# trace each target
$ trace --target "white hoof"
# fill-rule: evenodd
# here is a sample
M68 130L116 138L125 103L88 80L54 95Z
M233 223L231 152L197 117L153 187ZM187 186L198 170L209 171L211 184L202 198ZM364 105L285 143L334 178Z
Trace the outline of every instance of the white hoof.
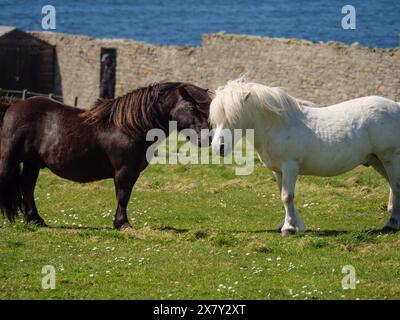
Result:
M306 230L305 224L303 220L297 211L295 211L295 218L290 221L290 223L285 221L285 219L279 226L277 231L281 232L282 236L286 236L298 233L303 232Z
M280 232L281 232L285 222L284 220L282 223L281 222L277 228L277 231Z
M281 234L282 236L286 236L295 234L300 233L305 231L305 225L303 221L297 221L297 223L293 225L289 225L289 224L286 225L284 224L281 229Z
M290 235L295 235L296 233L296 231L292 229L286 229L281 231L281 236L283 237L292 236Z

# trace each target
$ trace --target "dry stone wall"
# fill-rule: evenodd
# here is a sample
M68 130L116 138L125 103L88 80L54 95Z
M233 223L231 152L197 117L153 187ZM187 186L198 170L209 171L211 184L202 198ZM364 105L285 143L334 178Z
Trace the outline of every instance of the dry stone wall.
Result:
M228 80L246 73L249 79L272 86L280 86L286 88L291 95L321 104L331 104L344 100L369 95L381 95L400 102L400 49L377 49L365 48L355 44L349 46L335 42L312 42L303 40L268 38L232 35L221 33L204 36L202 44L197 47L157 46L131 40L117 39L95 39L85 36L43 32L32 32L35 36L56 46L57 57L56 76L58 90L62 93L67 104L73 104L75 96L79 96L79 106L89 107L99 95L100 61L101 48L117 48L116 94L120 95L139 86L143 86L156 81L187 81L212 89L222 85Z

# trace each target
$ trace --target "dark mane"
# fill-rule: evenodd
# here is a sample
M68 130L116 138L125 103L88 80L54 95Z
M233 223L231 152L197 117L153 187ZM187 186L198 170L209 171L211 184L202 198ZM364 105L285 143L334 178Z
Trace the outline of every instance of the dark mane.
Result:
M160 122L163 118L161 113L164 106L159 102L159 98L168 91L184 88L185 90L195 103L196 107L207 114L208 110L204 110L203 105L210 103L210 99L207 93L207 91L186 83L172 82L165 83L157 83L144 87L139 88L134 90L114 99L98 99L94 105L89 110L85 111L82 115L88 123L97 124L114 124L115 126L128 134L142 133L152 128L160 127Z

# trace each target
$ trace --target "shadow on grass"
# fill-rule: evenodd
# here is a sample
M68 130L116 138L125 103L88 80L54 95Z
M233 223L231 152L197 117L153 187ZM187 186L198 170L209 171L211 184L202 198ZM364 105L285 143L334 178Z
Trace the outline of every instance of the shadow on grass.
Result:
M300 237L305 235L309 235L319 237L336 237L346 239L356 239L357 241L361 241L369 239L371 241L379 235L382 235L382 229L370 229L357 231L353 230L333 230L329 229L327 230L307 230L304 232L293 236ZM118 232L114 228L110 227L105 227L75 226L51 226L47 228L53 229L66 230L74 230L79 231L81 230L97 232L102 231L107 231L111 232L114 231ZM246 234L279 234L278 229L258 229L256 230L235 230L225 231L229 233ZM151 229L156 231L165 232L172 232L177 234L181 234L190 232L191 230L187 228L178 228L173 226L167 225L168 226L152 227ZM205 232L203 233L206 235L209 233Z
M101 227L81 226L48 226L47 228L51 229L68 230L75 230L77 231L81 230L92 231L118 231L112 227ZM190 231L191 230L187 229L176 228L172 226L162 226L158 228L152 228L150 229L161 231L171 231L175 233L185 233Z
M80 226L48 226L47 228L51 229L70 230L74 230L78 231L80 230L99 231L114 231L115 229L111 227L98 227Z
M158 228L154 228L157 230L162 231L171 231L175 233L185 233L191 231L188 229L184 229L176 228L172 226L162 226Z
M306 234L313 235L321 237L336 237L336 236L352 234L361 232L364 233L372 235L379 235L383 234L381 229L375 229L358 231L344 230L331 230L327 229L329 230L307 230L303 233L298 234L298 236L300 236ZM237 233L252 233L257 234L266 233L279 234L279 231L276 229L262 229L258 230L233 230L230 232Z

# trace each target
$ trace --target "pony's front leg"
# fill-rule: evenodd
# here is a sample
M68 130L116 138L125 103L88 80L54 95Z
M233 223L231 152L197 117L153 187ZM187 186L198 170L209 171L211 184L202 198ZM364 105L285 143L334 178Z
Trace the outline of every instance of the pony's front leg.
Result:
M285 211L285 219L281 231L282 236L285 236L306 230L302 219L296 210L294 205L295 187L296 182L299 168L298 164L294 161L290 161L285 163L282 167L282 183L281 198L284 205Z
M131 194L133 186L138 178L139 174L135 174L131 173L129 169L125 168L116 171L114 179L115 188L118 205L115 213L114 220L114 226L116 230L131 228L127 215L127 207Z
M273 170L273 174L275 178L279 191L279 195L283 194L282 193L282 173L274 171ZM281 232L283 226L285 222L285 218L280 224L277 229L278 232Z

